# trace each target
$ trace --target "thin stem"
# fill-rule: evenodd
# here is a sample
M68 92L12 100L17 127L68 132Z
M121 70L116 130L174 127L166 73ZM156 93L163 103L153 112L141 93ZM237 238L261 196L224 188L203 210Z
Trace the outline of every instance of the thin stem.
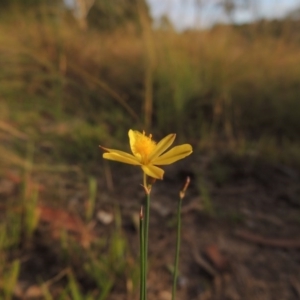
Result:
M144 236L144 258L145 278L145 291L147 291L147 277L148 261L148 242L149 228L149 224L150 206L150 193L147 193L146 198L145 213L145 217ZM147 299L147 292L145 295L145 299Z
M145 279L146 275L145 270L145 258L144 253L145 255L144 245L145 247L144 238L144 224L143 207L141 207L140 216L140 224L139 222L140 228L140 300L145 300Z
M175 258L174 267L173 281L172 292L172 300L175 300L176 296L177 279L178 273L179 254L180 250L181 231L181 215L182 197L179 197L177 211L177 229L176 248Z
M148 187L147 186L147 177L146 173L143 173L143 186L145 190L146 194L147 194Z
M176 249L174 267L173 281L172 292L172 300L175 300L176 298L177 278L178 274L179 254L180 250L181 232L181 213L182 201L185 195L185 193L190 183L190 179L191 178L187 177L185 184L183 188L180 192L179 195L177 211L177 232L176 245Z
M145 298L145 300L147 299L147 279L148 259L148 245L149 225L150 205L150 199L151 185L148 185L147 180L147 176L144 172L143 179L143 183L146 195L145 212L145 219L143 235L144 235L143 240L144 238L144 245L143 247L144 251L143 255L144 259L143 262L144 274L143 278L144 280Z

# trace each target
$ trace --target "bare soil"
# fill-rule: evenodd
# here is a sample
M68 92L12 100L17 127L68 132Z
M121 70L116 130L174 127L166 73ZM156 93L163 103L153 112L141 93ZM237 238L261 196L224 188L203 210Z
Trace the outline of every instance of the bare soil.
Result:
M265 162L254 157L238 157L223 153L217 157L195 156L166 168L165 179L154 184L151 195L151 214L150 218L148 296L149 300L170 300L172 277L170 270L173 265L176 235L175 219L178 196L187 176L191 176L191 184L183 201L182 212L182 237L177 299L186 300L216 300L221 299L248 300L300 299L300 172L295 167ZM97 200L93 221L93 231L94 237L110 236L115 227L114 222L106 224L99 216L99 212L110 214L114 214L116 207L120 208L122 219L122 229L128 242L131 258L138 260L138 233L135 221L144 198L141 169L111 162L96 174L98 186ZM22 246L20 251L11 255L26 258L21 269L20 281L25 282L29 286L54 277L70 263L63 260L58 252L59 243L53 234L49 234L48 220L40 224L30 247ZM52 177L48 174L38 174L34 180L44 187L40 193L41 201L53 207L62 207L69 212L82 212L88 195L85 179L73 173ZM139 299L134 296L128 296L126 283L121 276L107 299ZM85 291L95 286L80 276L80 267L72 260L73 267L78 270L78 279ZM58 279L58 286L66 284L66 279ZM83 245L79 240L80 247L92 244L92 240Z

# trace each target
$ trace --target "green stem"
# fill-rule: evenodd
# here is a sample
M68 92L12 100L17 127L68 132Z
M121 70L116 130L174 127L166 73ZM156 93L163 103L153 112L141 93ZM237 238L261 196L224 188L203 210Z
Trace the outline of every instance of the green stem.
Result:
M141 208L140 217L140 260L140 300L145 300L145 275L146 277L145 270L145 255L144 257L145 252L144 245L145 247L144 238L144 223L143 208Z
M147 193L146 198L145 217L144 236L144 250L145 266L144 264L145 272L145 291L147 291L147 277L148 261L148 244L149 228L149 224L150 206L150 193ZM145 299L147 299L147 292L145 295Z
M181 213L182 201L185 196L185 193L190 183L190 179L191 178L187 177L185 184L182 190L180 191L179 195L177 211L177 232L176 245L176 249L174 267L173 281L172 292L172 300L175 300L176 296L177 280L178 272L179 254L180 250L181 232Z
M177 216L177 229L176 248L175 258L174 267L173 281L172 292L172 300L175 300L176 296L177 279L178 273L178 269L179 255L180 249L181 231L181 211L182 201L183 197L180 196L178 201Z
M144 182L144 187L146 194L145 213L145 217L144 236L144 278L145 296L145 300L147 299L147 279L148 259L148 246L149 226L150 206L150 196L151 186L148 186L147 181L147 176L144 172L144 179L143 184Z

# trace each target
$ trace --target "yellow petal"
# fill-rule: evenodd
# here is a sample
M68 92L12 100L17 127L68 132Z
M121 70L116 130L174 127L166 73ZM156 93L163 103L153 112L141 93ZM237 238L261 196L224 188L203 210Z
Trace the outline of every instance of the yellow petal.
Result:
M145 173L149 176L153 178L159 179L163 179L163 176L164 172L161 168L151 165L142 165L141 167Z
M141 135L143 134L137 131L133 131L135 130L130 129L128 133L130 146L132 152L134 152L134 146L136 142L136 139L137 135Z
M151 160L155 159L157 157L167 150L172 144L174 142L176 135L177 134L169 134L159 142L156 146L154 150L149 156L148 160L151 162Z
M128 157L126 158L132 159L132 158L136 160L137 160L137 158L131 154L126 152L114 149L107 148L103 147L100 145L99 147L103 149L105 151L110 153L114 153L119 155L121 156Z
M191 145L187 144L182 144L184 145L177 146L173 148L164 154L163 154L159 157L156 158L151 161L152 164L159 165L166 165L171 164L191 154L192 153L192 149Z
M105 153L103 154L103 158L110 160L112 160L116 161L133 165L140 165L140 163L137 159L137 158L132 155L128 154L124 152L123 153L123 154L120 154L120 152L122 153L122 151L118 151L119 152L113 152ZM125 154L127 155L124 155Z

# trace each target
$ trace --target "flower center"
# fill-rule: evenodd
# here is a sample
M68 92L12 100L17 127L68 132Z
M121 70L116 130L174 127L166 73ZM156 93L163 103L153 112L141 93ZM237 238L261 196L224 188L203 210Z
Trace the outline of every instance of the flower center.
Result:
M135 156L140 158L142 163L146 164L147 162L148 164L148 158L149 156L155 148L156 147L156 143L152 140L152 136L150 133L149 137L146 136L144 130L142 135L140 133L135 136L135 141L132 149L133 153Z

